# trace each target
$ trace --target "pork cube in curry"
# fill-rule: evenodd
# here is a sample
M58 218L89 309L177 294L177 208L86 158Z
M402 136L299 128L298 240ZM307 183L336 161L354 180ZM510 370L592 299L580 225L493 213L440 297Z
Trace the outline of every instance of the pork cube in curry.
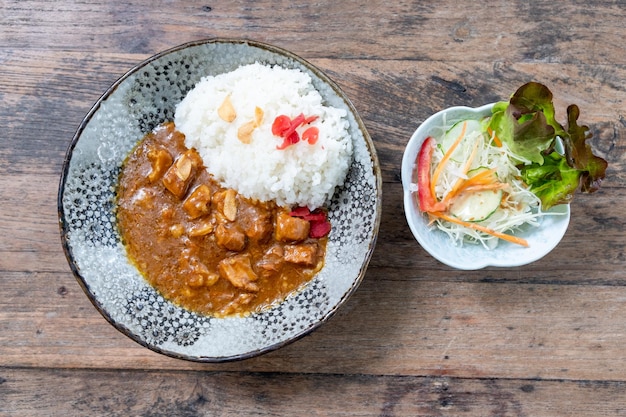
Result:
M185 248L179 253L178 263L181 273L185 280L187 286L194 288L206 286L206 287L211 286L216 283L219 278L219 275L210 269L205 263L200 260L195 251L189 248Z
M167 189L179 199L183 199L189 186L193 179L198 165L198 158L197 153L193 150L189 150L182 154L181 154L165 173L162 180L164 186Z
M185 272L186 280L188 286L193 288L206 286L207 287L214 285L220 277L214 272L210 271L206 265L195 256L189 256L181 262Z
M220 246L231 251L242 251L246 245L246 235L238 228L236 224L228 223L220 223L215 229L215 233L216 243Z
M248 201L242 200L239 206L239 211L237 217L237 221L247 237L256 242L262 242L266 240L270 237L273 230L272 217L272 213L270 209L260 203L252 204Z
M255 282L258 278L251 265L251 259L249 254L241 254L226 258L220 261L218 265L218 270L221 277L229 281L233 286L253 292L259 291L259 287Z
M188 197L183 201L183 208L190 219L196 219L210 212L211 194L211 188L205 184L201 184L192 190Z
M216 207L218 213L222 215L226 220L231 222L236 220L238 211L238 205L237 192L233 189L225 189L217 192L213 196L212 200Z
M256 296L256 294L248 293L241 293L236 296L233 300L229 302L221 308L218 312L218 317L219 315L223 316L232 314L236 312L252 302Z
M199 237L207 235L213 232L215 227L210 217L205 217L188 226L186 230L187 235L190 237Z
M313 242L311 243L305 243L293 245L285 245L284 250L284 259L288 262L300 265L309 266L313 266L318 263L319 249L317 243Z
M278 241L287 242L297 242L305 240L309 235L310 229L310 225L309 221L296 217L290 216L288 212L282 211L277 214L276 221L275 236Z
M153 182L162 177L165 172L173 163L173 159L170 153L166 149L160 148L152 148L147 153L147 157L151 164L151 171L148 175L149 182Z
M283 246L279 244L275 244L268 249L266 251L261 259L257 262L256 267L260 274L264 277L269 277L279 272L284 264L284 250Z

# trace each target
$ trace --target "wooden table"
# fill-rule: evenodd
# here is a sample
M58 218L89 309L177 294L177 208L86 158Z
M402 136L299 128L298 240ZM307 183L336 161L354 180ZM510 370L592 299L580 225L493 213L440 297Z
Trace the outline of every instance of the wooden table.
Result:
M195 1L120 2L5 0L0 4L0 116L2 131L0 155L0 416L193 416L197 415L496 416L626 416L626 195L626 102L626 2L605 0L575 1L351 1L345 2ZM131 67L155 53L185 42L212 37L240 37L267 42L292 51L324 70L350 96L375 142L383 173L383 214L377 246L363 283L346 305L326 324L306 338L261 357L227 364L200 364L168 358L144 348L118 332L94 309L70 272L61 247L56 206L59 177L66 149L83 116L106 88ZM592 195L579 195L573 202L570 228L559 246L546 257L526 267L486 269L468 272L451 269L433 259L414 240L404 220L399 172L403 149L413 131L429 114L451 105L477 106L505 98L530 79L544 83L553 91L560 121L567 104L577 103L593 134L592 146L610 165L602 190Z

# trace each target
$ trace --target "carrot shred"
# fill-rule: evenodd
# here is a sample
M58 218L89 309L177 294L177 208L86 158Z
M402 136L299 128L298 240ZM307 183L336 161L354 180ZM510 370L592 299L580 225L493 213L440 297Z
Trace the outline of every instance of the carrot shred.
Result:
M502 143L493 130L489 127L488 126L487 131L488 133L492 139L496 147L502 147Z
M499 232L481 225L474 223L464 221L452 216L442 213L437 212L435 213L430 213L431 216L438 217L449 222L453 223L482 232L506 241L526 247L530 247L528 243L525 239Z
M477 139L474 143L472 152L471 153L462 169L461 174L465 176L469 170L477 152L478 148L479 141ZM449 201L453 196L457 194L457 190L462 187L466 179L460 176L457 180L454 185L450 191L443 199L443 201Z
M431 187L431 194L435 197L435 186L442 171L444 167L447 162L451 157L454 151L461 141L465 135L466 130L467 126L467 121L464 121L462 130L459 136L455 140L448 150L447 150L438 166L436 167L434 172L431 178L430 189Z
M484 187L482 190L493 189L498 189L505 188L506 184L500 183L493 176L495 169L491 169L489 170L483 171L468 179L461 179L459 183L455 184L455 187L446 195L442 201L447 205L457 196L464 191L481 191L481 189L474 188L479 186Z
M466 180L466 182L477 183L492 183L497 181L497 179L494 175L497 169L493 168L486 170L482 171Z
M464 221L439 210L441 208L447 208L451 203L453 199L463 192L473 192L502 189L506 188L507 184L499 182L495 176L496 168L483 171L469 178L459 178L455 183L450 192L444 196L442 200L437 203L437 210L427 210L431 224L437 218L471 229L476 230L506 241L526 247L530 246L526 240L515 236L500 232L484 226L475 223ZM444 154L442 159L435 169L430 179L429 189L433 199L437 202L435 187L440 175L453 153L464 137L468 123L465 121L461 132L450 147ZM462 174L466 175L476 155L478 147L478 141L476 141L473 149L468 159L465 163L462 169ZM491 136L496 146L500 147L502 144L492 130L488 128L488 132Z
M475 192L493 190L499 190L504 189L508 187L508 185L504 183L494 183L490 184L483 184L471 185L463 189L463 192Z

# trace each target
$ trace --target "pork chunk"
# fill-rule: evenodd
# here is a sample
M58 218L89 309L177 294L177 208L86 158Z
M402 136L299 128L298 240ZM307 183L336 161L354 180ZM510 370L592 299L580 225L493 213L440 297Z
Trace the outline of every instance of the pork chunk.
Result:
M237 192L233 189L225 189L215 193L212 199L217 208L217 211L227 220L231 222L235 221L237 217L238 209Z
M221 277L227 280L234 286L241 289L252 292L256 292L259 291L259 287L255 282L258 278L252 267L250 257L247 253L226 258L219 262L218 266L218 270Z
M183 249L179 256L179 264L185 278L186 282L189 287L196 288L206 286L206 287L214 285L219 278L219 275L212 271L196 256L192 250L188 249Z
M235 251L241 251L245 248L246 242L246 235L238 228L236 224L222 223L215 228L215 233L216 243L220 246L228 250Z
M310 225L309 221L296 217L289 216L289 213L283 211L278 214L276 220L275 236L278 241L287 242L299 242L304 240L308 237L310 230Z
M205 184L201 184L192 190L187 198L183 201L183 208L190 219L195 219L207 214L210 212L211 196L211 189Z
M234 313L241 309L252 302L256 296L256 294L250 293L242 293L238 295L231 301L218 311L218 315L226 316Z
M177 158L176 160L165 173L162 180L164 186L173 194L180 199L183 199L195 175L196 170L198 166L198 162L194 150L188 150Z
M203 263L196 257L189 257L188 264L187 285L191 287L200 287L204 286L208 287L214 285L220 277L213 272L210 271L207 266Z
M285 245L284 250L284 257L285 261L296 264L307 266L313 266L317 264L318 260L318 244L314 242L312 243L305 243L294 245Z
M238 222L246 236L252 240L257 242L264 241L270 237L273 230L272 218L271 211L262 206L250 204L241 204L239 208Z
M265 277L269 277L276 273L280 271L284 263L284 248L280 245L276 244L269 248L264 254L262 259L257 262L257 269L261 275Z
M165 172L173 163L173 159L170 153L166 149L160 148L156 148L148 150L147 156L150 161L151 165L151 171L148 176L149 181L153 182L162 177Z

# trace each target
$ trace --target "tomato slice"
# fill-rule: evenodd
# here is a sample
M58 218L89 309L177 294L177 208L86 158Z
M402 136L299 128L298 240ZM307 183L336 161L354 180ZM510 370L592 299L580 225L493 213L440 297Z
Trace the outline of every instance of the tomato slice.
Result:
M272 125L272 133L277 136L283 137L285 132L291 127L291 120L288 116L284 115L277 116Z
M292 210L289 214L290 216L295 217L303 217L309 215L311 212L309 208L305 206L300 206L302 207L297 207Z
M429 136L423 143L417 157L417 174L418 196L418 201L421 212L439 212L445 210L445 204L437 202L436 198L431 192L431 175L430 173L433 153L435 149L436 143L435 139Z
M310 229L309 236L312 238L320 238L325 236L329 234L331 229L331 225L329 221L325 219L321 221L314 221L310 222Z
M298 142L299 142L300 138L297 132L293 131L289 136L284 137L283 143L281 145L277 145L276 149L281 150L282 150Z
M280 136L287 137L288 137L292 135L300 125L304 122L305 118L304 114L301 113L292 120L291 119L291 123L290 127Z
M303 141L307 141L312 145L316 143L319 137L319 129L316 127L309 127L309 128L305 130L302 134L302 139Z
M301 126L308 124L316 120L318 116L305 117L303 113L301 113L292 120L289 116L284 115L280 115L276 117L272 125L272 133L275 135L283 138L283 143L277 146L277 149L282 150L300 141L300 136L296 130ZM316 127L311 127L304 131L302 139L309 142L310 144L314 144L317 142L319 135L319 129Z

